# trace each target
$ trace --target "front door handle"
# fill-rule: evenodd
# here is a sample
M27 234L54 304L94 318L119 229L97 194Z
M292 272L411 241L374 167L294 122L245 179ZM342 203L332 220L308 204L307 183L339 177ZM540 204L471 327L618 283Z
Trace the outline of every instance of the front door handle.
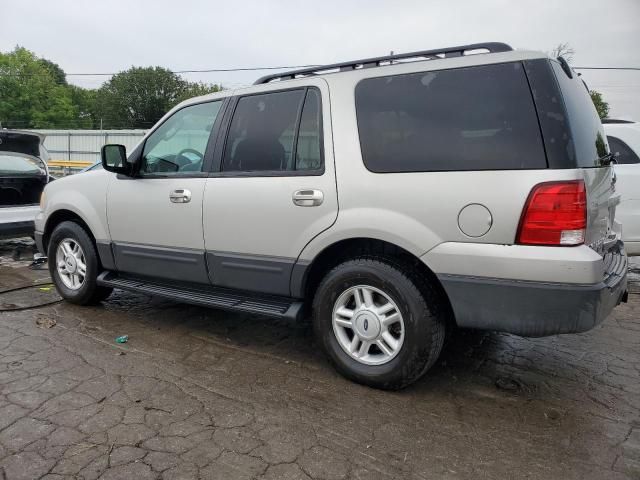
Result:
M171 203L186 203L190 202L191 198L191 192L186 189L177 189L170 192L169 196Z
M318 206L322 204L324 197L323 192L319 190L299 190L294 192L292 196L293 202L296 206L308 207Z

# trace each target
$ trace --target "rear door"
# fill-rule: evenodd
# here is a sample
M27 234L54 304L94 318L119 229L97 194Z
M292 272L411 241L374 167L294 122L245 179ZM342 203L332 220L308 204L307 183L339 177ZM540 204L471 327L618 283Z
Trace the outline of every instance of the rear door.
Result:
M296 259L307 243L334 223L338 210L331 132L329 94L326 82L320 79L309 79L301 82L286 82L296 87L248 93L236 98L227 121L227 134L216 148L220 171L211 175L206 184L203 209L204 239L211 280L215 285L289 296L290 279Z

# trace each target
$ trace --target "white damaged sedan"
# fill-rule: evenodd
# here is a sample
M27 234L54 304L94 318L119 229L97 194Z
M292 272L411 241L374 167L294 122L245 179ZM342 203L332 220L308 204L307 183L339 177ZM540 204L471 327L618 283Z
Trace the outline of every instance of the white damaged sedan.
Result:
M34 132L0 129L0 238L7 238L33 235L34 227L34 219L39 211L40 197L45 186L51 179L47 165L49 155L43 145L45 136Z

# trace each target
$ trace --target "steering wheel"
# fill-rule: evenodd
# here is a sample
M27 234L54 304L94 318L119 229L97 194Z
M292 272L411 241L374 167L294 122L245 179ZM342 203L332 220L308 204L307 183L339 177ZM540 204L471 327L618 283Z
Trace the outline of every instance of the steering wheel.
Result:
M201 164L203 160L203 154L195 149L190 148L186 148L182 150L175 156L174 161L179 166L180 170L183 167L192 165ZM190 160L185 154L191 154L196 156L198 158L194 161Z

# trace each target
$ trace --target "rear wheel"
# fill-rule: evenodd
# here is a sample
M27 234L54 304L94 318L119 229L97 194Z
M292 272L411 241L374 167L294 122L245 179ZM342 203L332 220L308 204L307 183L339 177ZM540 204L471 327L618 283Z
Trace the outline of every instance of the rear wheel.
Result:
M99 272L99 262L96 250L91 239L84 229L76 223L71 221L66 221L59 224L52 232L48 247L49 270L52 278L60 295L70 302L83 305L96 303L107 298L112 292L111 288L101 287L96 284L96 279Z
M389 259L378 257L361 257L340 264L328 273L318 287L313 303L313 321L316 338L338 371L354 381L377 388L390 389L403 388L420 378L436 361L441 351L445 336L445 323L441 317L440 298L427 280L415 275L407 275L402 267Z

